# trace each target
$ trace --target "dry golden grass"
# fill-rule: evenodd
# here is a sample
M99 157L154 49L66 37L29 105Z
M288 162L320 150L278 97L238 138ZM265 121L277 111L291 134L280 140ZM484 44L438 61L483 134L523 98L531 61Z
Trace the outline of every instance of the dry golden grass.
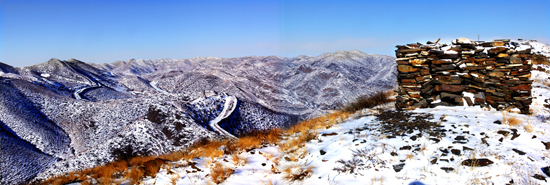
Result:
M362 96L358 98L354 101L342 107L342 110L346 112L350 112L352 113L362 109L375 107L375 106L391 102L390 96L392 95L392 91L388 91L384 92L378 92L370 96Z
M146 176L150 176L153 178L155 178L157 173L159 172L162 166L166 164L167 163L163 160L156 158L158 159L151 160L144 163L143 164L145 175Z
M383 185L384 183L384 177L382 176L378 177L375 177L371 178L371 183L372 185L377 184Z
M74 182L77 182L79 179L75 173L69 173L71 174L57 176L53 178L48 179L40 183L40 184L44 184L61 185L66 184Z
M114 176L115 170L111 167L104 167L106 168L102 168L102 170L98 170L96 173L96 174L95 178L99 180L100 184L110 184L114 183Z
M63 184L80 181L84 183L91 183L87 181L89 176L90 177L97 180L99 184L116 184L116 178L123 177L127 179L133 179L134 182L138 182L140 179L144 178L146 174L150 176L154 176L160 170L160 166L165 162L155 157L136 157L126 160L121 160L117 161L104 165L69 173L68 174L54 177L41 182L38 184ZM130 171L129 168L135 169Z
M178 174L175 176L170 177L171 183L172 185L176 185L177 184L177 180L181 178L179 174Z
M308 166L304 164L303 166L299 166L295 165L293 166L289 166L283 169L284 178L291 182L293 182L299 180L303 180L306 178L310 177L313 173L314 167L312 166Z
M246 159L241 157L238 152L234 152L232 155L232 157L231 157L234 164L235 165L241 165L245 163L246 161Z
M510 126L517 126L521 124L523 122L520 119L505 112L502 112L503 116L502 121L503 124Z
M140 167L134 167L126 174L125 179L127 179L131 181L131 184L139 184L144 177L145 173Z
M247 136L249 137L245 137L241 138L232 144L233 147L239 149L249 150L251 149L258 148L262 143L262 141L257 138L252 136Z
M211 169L211 173L210 174L211 178L214 183L219 184L226 180L234 171L234 169L227 167L220 163L216 163Z
M525 130L529 133L532 133L534 130L533 125L529 124L525 126Z
M264 185L274 185L273 181L272 181L268 179L264 181L265 180L260 179L261 184Z

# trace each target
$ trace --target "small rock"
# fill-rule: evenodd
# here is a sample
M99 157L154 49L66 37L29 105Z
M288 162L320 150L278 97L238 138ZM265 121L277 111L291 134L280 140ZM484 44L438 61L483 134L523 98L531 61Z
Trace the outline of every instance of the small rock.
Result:
M532 138L533 139L537 138L537 136L535 135L533 135Z
M468 140L463 136L458 136L454 138L456 139L454 140Z
M404 146L399 148L401 149L399 150L410 150L413 148L410 146Z
M413 141L415 141L417 138L417 136L412 136L409 138Z
M511 140L514 140L516 138L520 136L521 135L517 133L517 129L511 129L512 131L512 136Z
M512 149L512 150L520 155L525 155L526 153L520 150L516 149Z
M482 158L478 159L469 159L462 161L462 165L474 167L480 167L487 166L494 163L490 160L485 158Z
M503 142L504 137L503 139L502 137L498 140L501 142Z
M327 153L323 150L320 150L320 155L325 155Z
M322 136L333 136L338 134L334 132L332 133L324 133L320 135Z
M463 150L472 150L474 149L464 146L463 145Z
M393 165L393 167L396 172L400 172L403 168L405 164L406 163L400 163L402 164Z
M441 169L448 173L454 171L454 168L450 167L441 167Z
M394 151L390 153L392 157L393 156L397 156L398 154Z
M436 138L430 138L429 140L435 141L435 143L439 143L440 141L440 139Z
M486 139L490 137L485 136L485 137L480 140L482 140L482 144L486 144L487 146L491 146L490 145L487 141Z
M265 166L266 166L266 163L263 163L260 165Z
M434 159L429 162L432 164L436 164L437 160L438 159Z
M511 132L508 131L501 130L497 131L497 134L502 134L500 135L506 136Z
M440 159L440 161L450 162L449 161L448 159Z
M503 123L499 120L494 121L495 124L501 124Z
M548 150L550 149L550 142L548 142L540 141L545 145L545 149Z
M546 174L549 178L550 176L550 166L542 168L541 169L545 175Z
M457 149L451 149L451 153L453 153L455 155L460 155L461 154L461 150Z
M531 176L534 177L536 179L541 180L545 180L543 181L547 182L546 179L547 178L543 176L538 174L533 175L535 176Z

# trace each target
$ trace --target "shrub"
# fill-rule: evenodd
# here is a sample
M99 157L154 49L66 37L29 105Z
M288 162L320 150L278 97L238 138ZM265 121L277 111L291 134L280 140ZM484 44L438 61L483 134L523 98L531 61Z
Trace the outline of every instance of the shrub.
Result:
M341 110L342 110L346 112L353 113L362 109L375 107L375 106L387 103L392 101L388 98L392 95L390 91L385 91L387 92L378 92L370 96L363 96L359 97L354 101L342 107Z
M211 169L211 173L210 175L214 183L219 184L226 180L229 176L233 173L234 169L227 167L220 163L216 163Z

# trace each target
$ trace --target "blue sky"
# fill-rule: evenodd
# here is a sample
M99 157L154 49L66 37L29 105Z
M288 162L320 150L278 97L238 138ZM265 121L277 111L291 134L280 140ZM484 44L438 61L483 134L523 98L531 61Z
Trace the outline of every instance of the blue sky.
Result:
M45 62L51 58L66 60L74 58L87 62L110 63L118 60L170 58L190 58L198 56L235 57L255 55L260 56L273 55L291 57L302 55L316 56L326 52L357 49L366 53L394 55L394 45L440 39L448 44L453 38L466 37L476 40L479 34L482 41L503 38L535 39L545 43L550 43L550 0L498 1L394 1L390 0L364 1L221 1L71 1L22 1L0 0L0 61L15 66L25 66Z

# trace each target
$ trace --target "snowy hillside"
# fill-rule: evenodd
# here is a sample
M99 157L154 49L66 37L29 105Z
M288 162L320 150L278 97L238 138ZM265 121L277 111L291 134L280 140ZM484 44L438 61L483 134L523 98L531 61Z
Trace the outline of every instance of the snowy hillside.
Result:
M285 128L309 116L322 113L358 96L393 88L395 84L392 74L395 69L392 56L368 55L358 51L339 51L334 53L326 53L318 57L304 56L289 58L271 56L263 57L257 56L234 58L201 57L179 60L168 59L150 60L132 60L107 64L92 64L73 59L67 61L52 59L44 63L20 68L0 63L0 139L2 165L0 169L0 184L14 184L42 179L55 175L108 163L125 156L148 155L158 155L184 149L197 141L209 138L233 138L258 130Z
M523 122L517 126L502 125L503 113L495 110L489 111L476 107L440 107L403 113L408 116L392 118L411 124L416 118L434 124L433 128L402 130L386 130L386 125L391 124L386 116L393 116L395 110L388 109L380 114L376 111L364 110L365 115L357 119L352 119L331 128L319 130L317 137L293 153L284 152L276 145L263 147L231 156L224 156L214 159L205 157L187 161L173 162L170 169L162 168L155 178L144 178L144 184L169 184L174 181L178 184L208 184L212 182L209 176L214 164L222 164L234 171L222 184L396 184L409 184L414 182L427 184L546 184L545 178L550 178L541 169L550 166L547 159L550 155L548 148L550 125L536 118L510 113L505 115L519 119ZM305 175L302 180L288 179L289 173ZM477 165L468 162L473 159L479 160ZM237 156L246 162L235 162Z

